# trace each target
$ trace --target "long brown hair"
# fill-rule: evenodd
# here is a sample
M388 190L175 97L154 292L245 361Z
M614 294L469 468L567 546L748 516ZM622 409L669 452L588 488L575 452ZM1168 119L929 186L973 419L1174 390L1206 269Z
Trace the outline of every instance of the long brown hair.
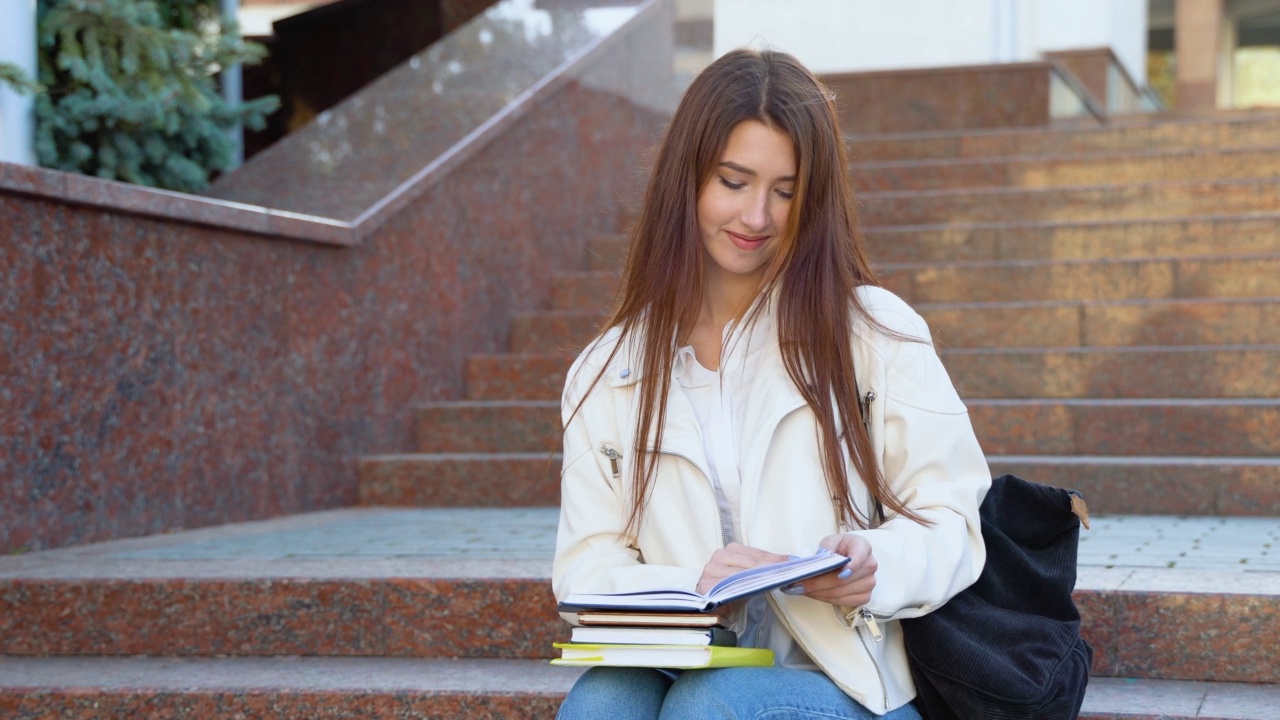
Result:
M855 511L841 450L841 436L855 469L877 504L921 522L887 487L861 419L851 340L852 320L862 318L864 326L885 331L865 310L854 291L858 285L877 285L858 230L856 206L847 173L847 155L831 93L793 57L782 52L739 49L720 57L696 78L685 93L659 147L638 218L633 230L617 307L603 327L620 327L623 339L636 332L639 336L641 377L632 458L631 509L626 529L636 534L660 455L648 450L649 441L662 437L677 345L689 336L702 305L704 253L696 210L699 193L711 179L732 129L743 121L756 120L789 136L795 149L797 177L787 225L761 282L760 293L776 293L778 338L787 374L817 417L826 480L840 520L865 528L869 523Z

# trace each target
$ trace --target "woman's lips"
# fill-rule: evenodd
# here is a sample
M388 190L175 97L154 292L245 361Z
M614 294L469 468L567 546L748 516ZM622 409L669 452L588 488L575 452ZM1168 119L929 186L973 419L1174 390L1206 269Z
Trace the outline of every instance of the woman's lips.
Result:
M726 233L734 245L740 249L749 251L758 249L763 245L768 238L768 236L753 237L740 235L732 232L726 231Z

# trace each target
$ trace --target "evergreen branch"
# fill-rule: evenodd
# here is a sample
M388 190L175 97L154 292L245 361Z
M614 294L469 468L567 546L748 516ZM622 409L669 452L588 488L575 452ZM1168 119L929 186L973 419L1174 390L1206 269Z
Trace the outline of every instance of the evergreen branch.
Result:
M37 94L45 91L45 87L33 79L16 64L5 62L0 62L0 84L6 85L19 94Z

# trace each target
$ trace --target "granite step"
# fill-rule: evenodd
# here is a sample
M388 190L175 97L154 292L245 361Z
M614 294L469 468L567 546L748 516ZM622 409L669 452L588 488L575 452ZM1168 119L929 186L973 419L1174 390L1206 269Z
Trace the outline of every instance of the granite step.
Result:
M1273 111L1234 116L1131 122L1114 120L1106 126L1089 128L1067 127L1001 129L865 135L850 137L847 145L851 159L858 161L1053 155L1107 151L1173 150L1180 149L1280 145L1280 115Z
M867 228L865 235L872 258L878 263L1037 260L1073 260L1138 259L1148 257L1181 257L1280 254L1280 213L1245 216L1084 221L958 224Z
M1001 187L1027 188L1131 183L1280 177L1280 147L1268 147L1251 147L1067 154L1060 155L897 161L875 161L851 164L850 174L856 192L958 189Z
M531 658L548 656L551 643L566 639L568 630L556 615L548 577L558 511L553 507L423 509L349 508L0 558L0 655L338 656Z
M1032 221L1068 221L1137 219L1274 212L1280 210L1280 180L1268 178L1206 181L1157 182L1038 188L1003 188L864 192L858 195L860 222L865 226Z
M1138 456L1183 455L1280 456L1280 400L1174 399L1119 400L969 399L966 403L977 434L986 452L1003 455L1093 455ZM418 453L432 454L491 453L533 453L539 460L560 447L560 406L556 401L466 401L428 404L416 409Z
M1138 300L922 304L915 307L929 324L936 344L943 347L1045 347L1220 344L1280 344L1280 297L1269 298ZM596 335L607 316L597 313L571 311L515 314L511 320L511 350L516 353L579 352Z
M561 425L560 404L558 400L491 400L487 401L459 401L430 403L414 408L415 422L415 450L419 453L535 453L557 452L561 445Z
M1101 513L1131 513L1137 515L1182 515L1280 517L1280 457L1109 456L1065 455L1037 455L988 455L988 461L993 475L1008 473L1046 484L1076 489L1085 494L1091 510Z
M994 454L980 426L978 432L994 474L1010 473L1047 483L1084 491L1098 512L1146 514L1190 514L1214 516L1259 516L1280 515L1280 458L1273 456L1214 456L1219 449L1200 445L1185 449L1182 454L1150 455L1119 454L1113 455L1053 455L1052 442L1035 454L1017 455ZM470 475L458 472L446 478L439 471L441 460L433 453L401 455L376 461L374 466L362 464L359 480L361 496L371 505L417 507L502 505L491 491L482 490L469 502L468 487L470 479L487 488L497 478L526 485L512 491L525 503L537 505L558 505L560 457L557 453L500 453L472 458L466 468ZM504 505L514 507L522 503L511 502Z
M373 508L336 511L0 558L0 655L341 656L393 658L534 658L550 656L550 642L568 632L554 611L548 580L557 514L554 508L396 510ZM1271 652L1280 640L1280 560L1271 553L1280 537L1279 518L1221 518L1117 515L1096 517L1093 529L1082 533L1077 597L1086 636L1095 647L1095 675L1265 683L1280 682Z
M552 445L543 451L525 452L422 453L362 456L357 467L359 503L365 506L452 507L513 507L525 505L555 505L559 503L559 474L561 462L557 446Z
M1103 259L1280 254L1280 212L1243 216L1219 215L1196 217L1049 221L865 227L865 237L870 255L875 263L989 261L1056 259ZM588 270L618 270L624 261L628 239L623 236L606 236L588 241Z
M1140 299L1186 299L1267 298L1280 296L1280 253L1263 255L1166 257L1083 260L1013 260L990 262L960 262L943 265L930 263L882 265L880 275L884 286L913 304L966 302L1090 301ZM595 278L597 294L603 294L604 280Z
M1280 398L1280 345L1202 345L1062 348L991 348L941 349L941 354L956 387L967 398ZM466 391L468 400L551 400L559 398L573 357L567 354L474 355L465 362Z
M912 304L1115 301L1119 300L1267 298L1280 297L1280 253L1216 256L1012 260L938 263L934 262L882 264L876 268L882 284ZM608 314L620 286L617 274L607 271L582 271L557 274L552 281L550 310Z
M1014 399L971 399L966 402L979 440L987 453L1004 455L1159 456L1201 456L1280 457L1280 399L1151 399Z
M552 717L581 670L553 667L543 660L298 657L294 658L123 658L89 657L27 658L0 657L0 716L10 720L32 720L57 717L63 720L142 720L180 718L207 720L244 720L249 717L282 720L409 718L424 720L541 720Z
M597 334L609 314L601 312L587 312L572 310L515 313L511 316L509 350L516 353L538 353L555 352L578 353Z
M1178 448L1159 447L1154 450L1180 450L1181 454L1138 455L1138 448L1126 447L1117 455L1056 454L1060 442L1023 443L1033 448L1027 455L1004 454L975 417L975 428L995 474L1010 473L1065 487L1074 487L1095 500L1099 512L1128 512L1139 515L1164 514L1263 516L1280 515L1280 457L1255 455L1217 456L1228 449L1196 445ZM528 485L515 493L522 502L556 506L559 501L559 469L562 457L556 454L494 454L491 459L477 455L466 468L471 474L456 473L457 483L444 483L437 468L440 461L434 454L401 455L379 467L376 476L360 471L360 495L371 499L366 505L410 507L469 506L518 506L521 502L495 502L491 493L467 502L467 479L502 474L519 476ZM508 470L522 464L515 474Z
M110 718L138 719L188 717L215 720L269 717L281 720L311 720L321 716L338 720L377 717L408 717L429 719L540 720L551 717L582 670L554 667L541 660L432 660L393 658L0 658L0 713L16 720L54 716L68 720ZM1230 718L1238 720L1277 720L1280 690L1276 685L1095 677L1090 680L1079 719L1084 720L1132 720L1155 717L1167 720Z

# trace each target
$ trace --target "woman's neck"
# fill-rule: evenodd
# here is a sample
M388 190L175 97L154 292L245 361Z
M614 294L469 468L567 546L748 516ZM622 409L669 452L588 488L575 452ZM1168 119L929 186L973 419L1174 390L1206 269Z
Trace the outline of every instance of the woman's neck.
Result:
M710 273L704 278L702 303L696 324L688 341L693 347L700 363L711 370L718 369L724 330L729 323L740 318L759 292L759 278L735 275L727 276L717 273Z

